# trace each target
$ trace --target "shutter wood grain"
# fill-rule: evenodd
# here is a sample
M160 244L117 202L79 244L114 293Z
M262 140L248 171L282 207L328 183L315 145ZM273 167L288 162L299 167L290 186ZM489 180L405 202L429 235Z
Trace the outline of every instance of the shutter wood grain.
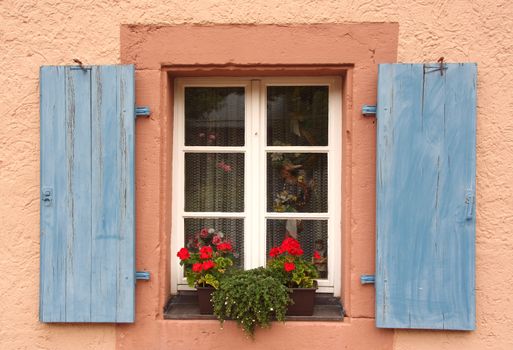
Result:
M134 322L135 263L134 178L134 127L135 107L134 66L110 66L94 66L83 68L64 66L47 66L41 68L41 245L40 320L44 322ZM43 201L44 193L49 189L52 193L52 201Z
M442 75L436 64L381 64L379 68L377 118L377 234L376 257L376 325L383 328L406 328L471 330L475 328L475 158L476 110L476 83L477 69L475 64L446 64Z

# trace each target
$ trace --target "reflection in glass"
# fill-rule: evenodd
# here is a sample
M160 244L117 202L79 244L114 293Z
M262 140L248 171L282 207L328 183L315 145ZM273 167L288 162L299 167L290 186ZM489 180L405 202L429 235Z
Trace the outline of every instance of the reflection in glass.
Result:
M244 95L244 87L185 87L185 146L244 146L244 118L245 114Z
M234 256L235 258L234 265L241 268L243 267L244 257L244 219L208 219L186 218L184 221L184 237L185 247L192 251L198 251L198 242L203 241L207 241L211 244L214 244L217 239L230 242L234 250ZM210 232L206 237L201 237L200 233L205 227L207 230L203 232Z
M323 153L269 153L267 156L267 211L272 212L327 212L328 184L327 154Z
M328 102L329 88L326 86L268 86L267 91L267 146L324 146L328 145Z
M287 219L273 220L267 219L266 255L269 259L269 252L272 247L281 245L282 241L287 237L291 237L299 241L304 251L304 258L313 260L317 268L321 278L327 278L327 262L328 254L327 227L328 222L325 220ZM315 250L322 257L319 259L312 259Z
M240 212L244 211L244 153L185 153L185 212Z

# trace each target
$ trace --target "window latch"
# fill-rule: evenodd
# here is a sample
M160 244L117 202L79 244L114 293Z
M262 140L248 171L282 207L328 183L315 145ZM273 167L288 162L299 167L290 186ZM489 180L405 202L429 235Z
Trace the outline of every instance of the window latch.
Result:
M53 192L52 188L51 188L46 187L42 189L41 199L43 202L45 207L46 206L51 206L52 201L53 197Z
M471 220L473 217L474 197L474 191L470 189L468 189L465 194L465 212L466 220Z

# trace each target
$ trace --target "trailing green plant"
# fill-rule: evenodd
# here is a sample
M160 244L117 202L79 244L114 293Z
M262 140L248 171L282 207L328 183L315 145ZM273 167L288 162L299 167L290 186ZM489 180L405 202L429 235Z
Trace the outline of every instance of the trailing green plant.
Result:
M220 286L213 294L212 301L215 314L222 324L227 319L234 319L246 334L253 337L256 327L269 327L272 320L284 321L287 308L291 301L288 294L288 288L278 279L273 276L272 272L264 268L258 268L256 269L234 272L224 277Z
M280 246L272 248L269 254L271 258L268 262L267 268L273 273L273 275L289 288L311 288L315 287L315 279L319 277L317 269L312 261L306 260L303 256L304 252L297 240L289 237L284 240ZM316 251L312 259L315 261L322 258Z

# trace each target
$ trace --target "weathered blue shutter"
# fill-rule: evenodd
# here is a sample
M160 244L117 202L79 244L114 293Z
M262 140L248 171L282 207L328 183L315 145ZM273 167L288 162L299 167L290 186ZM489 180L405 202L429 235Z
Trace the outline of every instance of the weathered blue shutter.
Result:
M477 68L475 64L445 64L442 73L439 64L385 64L379 66L377 118L377 240L376 273L376 323L378 327L471 330L475 328L475 153L476 113L476 82Z
M134 124L135 114L134 66L109 66L76 67L64 66L46 66L41 68L40 76L41 108L41 199L40 320L44 322L134 322L134 291L135 287L134 246L135 225L134 218Z

